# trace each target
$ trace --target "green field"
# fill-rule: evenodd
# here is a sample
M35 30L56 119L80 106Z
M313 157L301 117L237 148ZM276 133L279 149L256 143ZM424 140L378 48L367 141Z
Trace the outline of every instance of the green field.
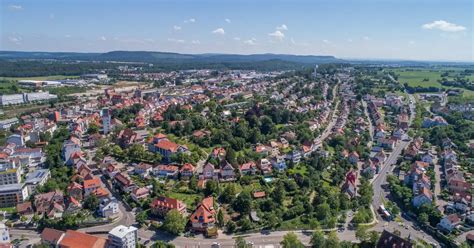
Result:
M55 75L53 76L48 76L30 77L0 77L0 80L40 80L55 80L72 79L76 79L80 77L78 76L71 76L59 75Z
M442 78L441 76L444 72L449 71L449 76L445 78L452 80L458 73L452 71L454 70L440 69L435 70L429 69L421 69L404 68L400 69L393 69L392 71L398 75L398 81L403 84L406 83L412 87L422 86L420 87L435 87L447 89L450 88L455 89L459 89L463 90L463 97L470 98L474 98L474 92L463 88L451 87L441 85L438 81ZM471 75L464 77L469 79L470 81L474 81L474 75Z

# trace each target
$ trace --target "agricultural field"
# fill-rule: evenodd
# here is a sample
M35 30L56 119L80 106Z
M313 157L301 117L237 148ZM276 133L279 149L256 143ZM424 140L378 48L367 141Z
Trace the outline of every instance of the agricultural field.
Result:
M474 82L474 72L469 75L460 75L465 69L457 68L445 68L433 69L425 68L421 69L415 68L399 68L397 69L390 70L398 75L398 81L403 84L406 83L412 87L435 87L447 89L451 88L454 89L459 89L463 90L463 97L468 98L474 98L474 91L468 90L463 88L444 86L437 80L442 80L442 74L447 72L448 76L443 77L449 80L453 80L457 77L461 76L470 81Z

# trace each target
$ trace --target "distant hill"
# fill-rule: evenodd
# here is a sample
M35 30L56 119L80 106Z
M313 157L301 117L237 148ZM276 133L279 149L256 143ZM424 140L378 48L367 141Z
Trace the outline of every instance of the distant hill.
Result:
M228 54L185 54L164 52L142 51L113 51L105 53L79 53L57 52L29 52L7 51L0 51L0 59L43 60L73 60L96 61L140 62L147 63L210 63L238 63L257 62L277 60L291 62L306 64L338 63L346 61L330 56L299 55L277 54L252 54L248 55Z

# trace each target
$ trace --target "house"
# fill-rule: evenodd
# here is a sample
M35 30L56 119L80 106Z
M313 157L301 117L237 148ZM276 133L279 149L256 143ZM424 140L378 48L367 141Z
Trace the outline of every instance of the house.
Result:
M295 164L299 163L301 160L301 154L298 150L294 150L288 154L288 159L289 159Z
M170 178L175 179L178 177L179 169L177 166L173 165L158 165L154 170L154 175L158 176L159 177Z
M414 206L417 208L425 204L431 204L432 202L432 193L430 190L430 189L423 187L419 193L419 194L414 197L412 201L413 206Z
M14 248L13 247L10 243L10 234L9 229L2 221L0 224L0 247L10 248Z
M356 164L359 160L359 154L355 151L353 151L353 153L352 151L348 157L349 158L349 162L354 163L352 164Z
M387 157L384 151L381 151L379 152L375 155L373 159L375 163L376 162L381 164L384 163L386 161Z
M194 175L195 167L191 164L189 163L185 163L180 169L179 171L182 179L186 179L190 178Z
M150 190L147 188L145 187L141 187L143 188L136 188L132 190L131 197L135 202L140 203L141 200L146 199L149 197Z
M117 187L124 192L130 193L136 186L133 182L126 174L122 173L117 173L114 178L114 180L116 187Z
M206 163L203 168L202 173L200 176L200 179L208 180L210 179L217 180L218 178L218 174L216 170L215 169L214 165L210 163Z
M151 211L154 215L162 217L165 217L168 212L172 210L176 210L183 215L187 214L186 213L186 206L182 201L172 198L161 196L160 197L153 199L152 203L150 205Z
M266 196L266 192L264 191L257 191L253 193L253 198L256 199L264 198Z
M136 139L137 139L137 133L132 130L133 129L127 128L120 131L117 138L118 143L121 148L127 148L133 144L134 144Z
M75 213L81 210L82 208L82 204L77 200L74 197L70 196L68 197L67 198L67 207L65 211L68 213Z
M185 146L177 144L169 140L168 139L166 135L162 134L158 134L153 137L151 141L148 145L149 151L156 153L160 153L165 161L170 161L170 157L174 154L185 152L188 152L188 148Z
M150 164L142 162L139 163L139 164L135 166L134 171L134 173L139 175L143 178L147 178L149 176L153 169L153 166Z
M62 192L58 190L54 191L52 191L47 193L39 194L35 196L34 204L36 208L36 213L39 215L47 215L50 217L61 217L63 212L64 212L64 196Z
M428 128L438 126L444 126L448 125L447 121L444 118L440 116L436 116L432 118L429 118L425 117L422 123L422 127L424 128Z
M107 240L103 238L98 237L84 233L76 231L71 230L67 230L65 234L62 238L59 243L59 248L77 248L81 247L106 248L107 246Z
M138 240L137 235L137 228L133 226L128 227L121 225L114 227L108 234L108 246L110 247L131 248L135 248L137 245Z
M223 181L234 181L235 179L235 175L236 175L233 167L231 164L224 160L224 162L225 162L223 166L221 166L220 173L220 180Z
M87 179L83 181L84 195L85 196L87 197L88 196L94 191L102 187L102 183L99 177L94 176L92 179Z
M285 170L286 170L287 166L286 164L285 157L283 156L278 155L271 159L272 168L276 169L277 171L281 172Z
M18 203L16 206L16 210L18 214L22 216L26 216L33 215L34 213L33 207L31 202L28 201L23 203Z
M471 190L472 186L472 184L463 180L456 179L452 179L448 181L448 187L451 192L468 192Z
M74 182L72 182L67 188L67 193L70 197L71 196L80 201L83 199L83 186L78 183Z
M342 191L346 193L352 198L356 196L357 190L356 186L357 172L351 170L346 174L346 178L344 183L342 187Z
M41 233L41 235L40 235L42 243L45 244L49 245L49 247L59 247L59 244L65 235L66 234L62 231L61 231L54 229L49 228L45 228Z
M209 229L214 228L215 226L216 219L215 218L216 212L214 208L214 201L213 197L208 197L203 199L201 203L199 204L194 212L190 218L192 231L193 230L197 232L205 232L207 233Z
M384 230L381 235L376 245L376 248L412 248L413 244L408 240L402 238L396 235L385 230Z
M71 136L70 139L67 140L63 143L62 148L62 156L65 161L66 161L66 165L72 165L71 155L77 152L81 152L81 141L77 138L73 136Z
M225 148L221 147L217 147L213 149L211 155L212 158L219 159L219 160L225 158L226 154L226 152Z
M461 222L461 220L457 214L451 214L447 216L441 219L442 220L438 223L437 228L448 233L452 232L454 228L456 228Z
M255 175L257 168L256 163L252 161L242 164L239 168L241 176L242 175Z
M101 200L99 205L98 214L104 218L112 218L118 215L119 211L119 204L117 199L113 197L108 197L110 198L105 198Z
M424 154L421 158L421 162L422 161L431 165L433 165L433 161L435 157L435 156L429 153Z
M272 173L272 167L271 163L268 159L264 158L261 158L258 164L258 168L259 168L263 175L267 175Z

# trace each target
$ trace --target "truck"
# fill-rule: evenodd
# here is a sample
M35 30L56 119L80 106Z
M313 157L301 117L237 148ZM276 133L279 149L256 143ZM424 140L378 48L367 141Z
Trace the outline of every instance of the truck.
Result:
M378 210L380 214L383 218L387 220L391 220L392 218L390 212L385 208L383 204L380 205Z

